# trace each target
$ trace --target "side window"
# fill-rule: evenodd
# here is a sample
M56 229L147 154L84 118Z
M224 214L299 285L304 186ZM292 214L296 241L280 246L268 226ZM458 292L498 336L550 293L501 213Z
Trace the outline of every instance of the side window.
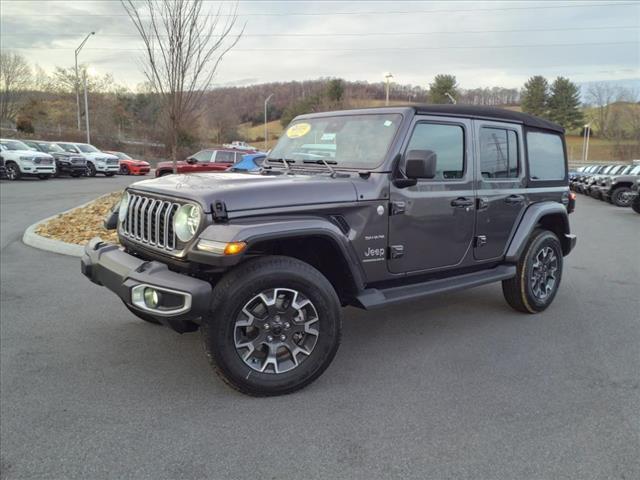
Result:
M212 152L210 151L204 150L195 154L193 157L196 158L199 163L207 163L211 160Z
M517 135L515 131L505 129L489 127L482 127L480 130L479 143L480 141L480 168L483 179L517 178L519 173L519 161Z
M217 151L216 154L215 159L215 163L234 163L235 154L234 152L226 151Z
M530 176L531 180L563 180L566 174L564 150L561 137L559 135L539 132L527 132L527 142L528 160Z
M428 150L432 151L437 155L436 174L433 180L444 180L459 179L463 177L464 173L464 132L462 127L458 125L452 125L428 123L417 123L406 151L415 150Z

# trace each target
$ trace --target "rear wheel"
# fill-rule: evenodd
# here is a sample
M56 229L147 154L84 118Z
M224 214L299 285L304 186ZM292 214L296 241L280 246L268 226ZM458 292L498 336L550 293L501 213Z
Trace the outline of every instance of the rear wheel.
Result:
M97 171L93 163L91 162L87 162L87 171L86 175L90 177L95 177L97 173Z
M557 292L561 280L563 263L562 248L556 235L548 230L537 229L533 232L523 253L518 263L516 276L502 282L503 293L506 300L513 309L524 313L537 313L546 309L552 302Z
M292 258L273 256L252 260L231 271L215 286L212 303L213 316L204 320L201 330L205 350L213 367L226 383L244 393L255 396L267 396L291 393L313 382L330 364L338 349L341 332L341 316L339 300L331 284L320 272L308 264Z
M21 177L21 173L19 168L16 163L11 162L6 164L6 175L8 179L13 181L15 180L19 180Z
M611 199L613 204L620 207L628 207L631 203L631 198L629 194L631 191L630 187L623 186L617 188L612 192Z

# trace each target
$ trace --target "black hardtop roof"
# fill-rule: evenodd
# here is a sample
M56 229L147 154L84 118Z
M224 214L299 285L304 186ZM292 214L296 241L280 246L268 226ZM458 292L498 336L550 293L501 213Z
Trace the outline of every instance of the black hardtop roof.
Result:
M296 118L300 119L335 115L341 113L351 114L366 113L406 113L412 111L417 114L432 115L457 116L468 118L488 119L498 121L515 122L533 128L553 131L560 133L564 133L564 128L553 122L521 112L494 107L467 105L453 105L449 104L441 105L416 105L389 107L377 107L352 110L316 113L301 115Z

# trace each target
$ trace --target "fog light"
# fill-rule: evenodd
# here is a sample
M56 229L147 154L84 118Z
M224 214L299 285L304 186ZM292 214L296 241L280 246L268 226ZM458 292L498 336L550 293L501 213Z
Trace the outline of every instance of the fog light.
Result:
M152 288L148 287L144 289L144 294L143 294L145 305L149 308L153 309L157 308L160 302L160 296L158 291Z

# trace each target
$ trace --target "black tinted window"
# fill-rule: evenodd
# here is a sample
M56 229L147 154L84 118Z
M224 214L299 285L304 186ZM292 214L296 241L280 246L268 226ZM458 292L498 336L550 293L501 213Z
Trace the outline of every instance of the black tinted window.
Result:
M482 177L486 179L517 178L519 173L519 168L517 136L515 131L496 128L484 127L480 129L480 160Z
M435 152L437 156L436 173L434 180L458 179L463 177L464 171L464 135L462 127L455 125L451 125L424 123L419 123L416 126L410 141L407 151L416 150L429 150Z
M527 144L530 178L534 180L563 180L565 177L565 161L562 141L559 135L537 132L529 132L527 135Z
M218 163L234 163L235 156L234 152L226 151L219 151L216 153L215 162Z

